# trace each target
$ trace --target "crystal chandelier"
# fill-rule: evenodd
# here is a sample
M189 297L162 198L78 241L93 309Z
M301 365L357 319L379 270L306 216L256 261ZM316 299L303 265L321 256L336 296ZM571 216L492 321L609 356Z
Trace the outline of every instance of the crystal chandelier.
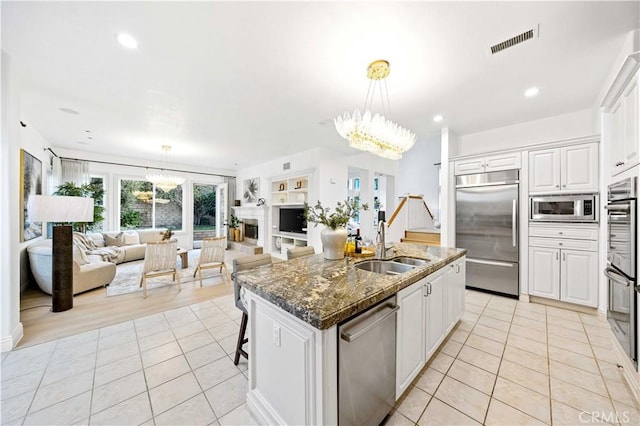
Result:
M177 187L185 182L185 178L178 176L160 173L158 174L147 174L146 179L157 187L166 192ZM165 164L168 168L168 157L171 150L171 146L167 145L162 145L161 147L164 153L164 158Z
M378 60L371 63L367 70L367 77L371 80L368 89L362 114L356 109L352 114L345 112L343 116L338 116L334 121L338 133L349 142L350 147L366 151L385 158L396 160L400 159L403 153L412 148L416 140L416 135L412 132L387 119L379 114L372 114L371 107L376 90L379 90L384 109L384 97L386 93L386 109L390 109L389 97L385 79L390 73L389 61L384 60Z

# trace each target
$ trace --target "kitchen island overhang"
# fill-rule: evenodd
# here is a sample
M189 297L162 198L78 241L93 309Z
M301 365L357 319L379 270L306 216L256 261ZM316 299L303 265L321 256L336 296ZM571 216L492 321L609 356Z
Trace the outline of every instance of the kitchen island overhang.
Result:
M447 265L452 267L455 262L464 262L465 250L405 243L400 243L387 250L387 259L403 256L429 260L427 264L401 274L387 275L361 270L355 267L353 261L323 259L322 254L292 260L237 273L233 276L241 286L245 288L249 314L249 389L247 397L248 407L261 422L272 424L338 424L338 340L337 325L405 289L441 273ZM457 322L462 311L449 316ZM447 328L446 334L456 325L452 322ZM463 308L464 288L463 281L461 295Z

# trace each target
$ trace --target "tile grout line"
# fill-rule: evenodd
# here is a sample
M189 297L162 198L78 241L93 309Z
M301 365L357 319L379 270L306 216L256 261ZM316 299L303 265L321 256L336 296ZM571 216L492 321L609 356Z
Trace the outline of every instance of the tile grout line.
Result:
M54 353L57 348L60 339L56 339L55 342L54 347L48 357L47 363L43 371L35 391L23 418L21 424L25 424L27 417L31 414L31 408L40 390L43 380L48 368ZM34 412L35 413L49 407L43 407L42 409ZM52 404L51 406L56 405Z
M145 382L145 390L149 404L151 416L151 420L155 426L155 421L154 410L150 395L149 389L149 385L147 379L143 361L142 358L142 351L140 345L140 340L138 336L138 327L135 322L135 320L132 320L134 331L136 337L136 341L138 349L138 355L140 359L140 363L142 371L143 378ZM163 315L164 318L164 312Z

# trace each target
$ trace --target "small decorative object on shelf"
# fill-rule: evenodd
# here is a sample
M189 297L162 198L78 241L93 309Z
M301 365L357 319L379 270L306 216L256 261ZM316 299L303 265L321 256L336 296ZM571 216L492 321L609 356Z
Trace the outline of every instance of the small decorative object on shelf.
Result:
M283 183L282 182L279 186L279 191L284 191L285 189L285 184Z
M257 206L261 206L265 205L266 202L264 198L259 198L257 202Z
M174 234L174 233L171 229L167 229L166 231L160 233L162 236L162 241L167 241L171 239Z
M347 238L347 234L346 225L350 219L354 218L358 213L360 209L364 210L368 210L367 203L360 205L354 200L347 200L344 202L337 202L335 212L330 213L330 208L323 208L319 200L314 207L305 202L305 217L308 222L325 225L325 229L321 230L321 238L323 245L323 251L325 259L335 260L344 258L344 250Z

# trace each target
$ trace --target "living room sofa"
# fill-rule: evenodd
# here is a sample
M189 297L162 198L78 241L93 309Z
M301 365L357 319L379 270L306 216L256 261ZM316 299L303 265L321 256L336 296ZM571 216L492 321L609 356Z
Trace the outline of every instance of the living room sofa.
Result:
M116 265L112 263L103 261L100 256L94 255L84 256L74 247L73 270L73 295L109 284L114 279L116 272ZM31 245L27 248L31 270L40 289L47 294L52 294L52 239L45 239Z
M101 255L86 254L74 244L73 274L74 278L74 295L89 290L107 285L114 279L117 267L115 263L103 261ZM119 256L118 263L144 259L147 242L153 242L162 241L165 229L159 228L120 232L92 233L85 234L100 248L108 247L107 241L109 237L113 239L121 238L121 244L116 246L123 252L124 256ZM52 239L45 239L29 246L27 250L31 269L37 284L44 293L51 294L52 288ZM123 239L124 233L128 233L130 238ZM136 234L136 238L131 238L132 234ZM132 240L134 244L126 244Z
M147 229L117 232L91 233L85 234L93 240L97 247L118 246L124 253L124 257L122 261L118 263L144 259L146 244L148 242L157 242L162 241L164 232L167 230L160 227L156 229ZM127 234L131 234L137 234L137 239L134 239L133 244L128 244ZM121 244L108 244L107 240L110 236L112 243L115 240L120 240ZM121 233L124 238L118 238Z

